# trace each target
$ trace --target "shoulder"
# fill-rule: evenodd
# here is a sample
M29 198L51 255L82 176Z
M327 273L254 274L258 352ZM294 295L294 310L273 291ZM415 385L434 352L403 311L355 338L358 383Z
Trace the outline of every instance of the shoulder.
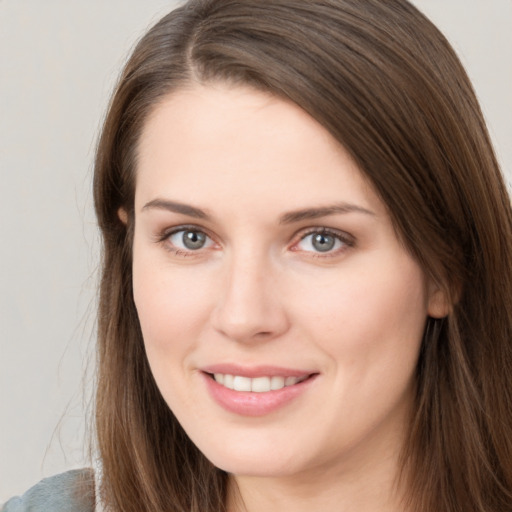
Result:
M3 505L0 512L94 512L95 497L94 492L94 474L92 469L81 469L66 472L43 480L19 497L13 498Z

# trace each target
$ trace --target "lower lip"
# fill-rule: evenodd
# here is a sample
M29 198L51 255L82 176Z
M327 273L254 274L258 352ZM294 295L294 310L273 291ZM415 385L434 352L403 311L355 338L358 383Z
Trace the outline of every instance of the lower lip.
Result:
M313 375L301 382L294 385L284 387L278 390L273 390L266 392L248 392L236 391L225 387L217 382L208 374L202 373L204 379L209 392L214 401L226 410L232 413L243 416L262 416L273 412L285 406L305 392L315 379L316 375Z

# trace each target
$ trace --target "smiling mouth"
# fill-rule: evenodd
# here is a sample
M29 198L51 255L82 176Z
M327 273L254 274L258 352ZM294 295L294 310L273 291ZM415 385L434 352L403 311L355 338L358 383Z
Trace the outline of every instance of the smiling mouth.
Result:
M314 376L314 374L299 377L291 376L263 376L251 378L243 376L219 373L209 374L208 375L219 384L224 387L231 390L243 392L266 393L264 392L275 391L301 383Z

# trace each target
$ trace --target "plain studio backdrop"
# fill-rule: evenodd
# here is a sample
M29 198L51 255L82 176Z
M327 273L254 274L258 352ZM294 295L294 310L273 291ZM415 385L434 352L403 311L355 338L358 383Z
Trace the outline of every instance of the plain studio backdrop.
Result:
M44 0L0 0L0 395L0 503L15 494L19 494L41 478L72 468L88 465L86 448L88 408L94 364L94 327L99 255L99 243L92 206L91 188L92 166L96 139L110 93L120 69L134 43L146 29L179 2L168 0ZM482 105L503 169L510 183L512 175L512 0L413 0L416 5L432 19L454 45L470 75Z

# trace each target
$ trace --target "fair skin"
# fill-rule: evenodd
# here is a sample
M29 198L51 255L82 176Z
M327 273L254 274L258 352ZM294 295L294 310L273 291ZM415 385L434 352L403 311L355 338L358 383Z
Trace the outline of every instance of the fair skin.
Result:
M216 85L196 85L173 92L151 114L141 134L136 184L133 259L134 296L149 362L159 389L190 438L212 462L232 475L228 504L229 511L270 512L279 510L339 512L399 511L402 491L395 480L408 415L411 408L415 366L427 315L442 317L446 309L441 292L434 286L398 240L385 207L348 154L325 129L295 105L250 88ZM256 391L235 389L246 386L264 386ZM226 384L230 372L238 384ZM288 387L282 384L292 374Z

